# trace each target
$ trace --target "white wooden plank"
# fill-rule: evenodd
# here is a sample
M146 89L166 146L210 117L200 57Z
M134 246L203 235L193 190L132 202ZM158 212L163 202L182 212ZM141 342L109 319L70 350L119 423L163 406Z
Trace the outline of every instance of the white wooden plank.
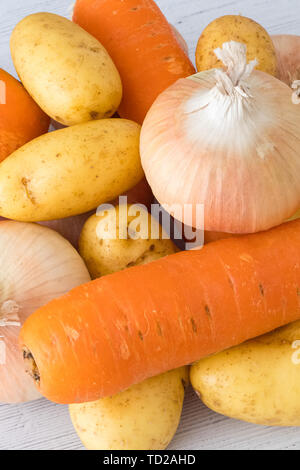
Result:
M169 449L193 450L198 449L295 449L300 450L300 430L296 428L265 428L225 418L210 411L203 405L190 388L185 401L184 411L179 430ZM215 18L224 14L241 14L251 17L265 26L270 33L281 33L300 34L300 17L299 0L209 0L209 2L201 0L156 0L172 24L176 25L188 42L191 58L193 58L198 37L206 25ZM5 449L79 449L83 448L71 425L67 407L53 404L43 400L23 405L0 405L0 450ZM68 16L72 0L0 0L0 66L15 75L9 52L9 36L15 24L27 14L40 11L48 11Z

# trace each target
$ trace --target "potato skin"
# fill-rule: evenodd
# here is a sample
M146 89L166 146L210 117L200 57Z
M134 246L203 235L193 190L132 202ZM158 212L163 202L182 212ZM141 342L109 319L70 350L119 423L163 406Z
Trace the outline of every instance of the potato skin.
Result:
M222 62L218 60L214 52L215 48L222 47L223 43L230 41L235 41L243 43L247 46L247 55L248 61L257 59L259 62L256 68L271 75L276 76L277 72L277 61L275 48L271 38L263 27L251 19L238 15L227 15L216 19L209 24L204 30L199 39L196 50L196 64L198 72L223 67Z
M117 239L109 239L101 238L97 232L97 228L98 224L105 212L92 215L85 224L81 233L79 243L79 251L84 260L93 279L134 266L144 264L174 253L178 251L174 243L169 239L162 239L162 230L159 225L145 209L141 209L141 212L148 221L149 232L147 239L133 239L129 238L124 240L119 238L119 220L120 206L116 206L116 231ZM159 230L161 239L151 239L151 223L159 226ZM128 215L128 224L124 225L127 232L128 226L136 217ZM128 213L130 206L123 205L122 208ZM108 211L106 218L111 217L112 211Z
M119 74L112 60L100 42L76 24L61 16L49 13L38 13L25 17L15 28L11 37L11 51L14 64L18 74L26 89L43 110L54 119L62 124L69 126L97 119L111 117L117 109L121 101L122 95L122 86Z
M151 378L126 390L112 397L85 404L75 404L69 406L71 419L76 430L85 447L89 450L162 450L166 448L177 430L182 410L185 385L188 380L188 371L186 367L171 371L156 377Z
M268 334L247 342L241 345L200 361L192 366L190 374L191 382L202 401L213 410L229 417L257 424L271 426L300 426L300 322L298 321Z
M86 123L45 134L22 147L12 154L0 164L0 216L21 221L40 221L51 220L68 217L90 211L102 203L113 199L119 194L128 190L136 185L144 177L139 154L139 144L140 126L132 121L117 119L108 119Z

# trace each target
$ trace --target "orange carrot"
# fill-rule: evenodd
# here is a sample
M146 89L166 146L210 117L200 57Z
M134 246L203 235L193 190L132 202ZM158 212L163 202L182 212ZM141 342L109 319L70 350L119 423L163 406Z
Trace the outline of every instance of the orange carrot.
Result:
M77 0L75 6L73 20L99 40L109 53L118 69L122 79L124 97L118 112L123 117L142 123L147 112L159 94L172 84L178 79L194 74L195 70L178 40L174 31L156 4L153 0Z
M60 403L85 402L112 395L147 378L190 363L201 358L236 345L300 318L300 219L266 232L217 241L197 251L182 252L148 264L110 275L74 289L66 295L37 310L26 322L21 333L21 340L28 369L34 378L41 393L51 400Z
M30 96L20 82L0 68L0 88L1 92L0 103L0 162L17 149L26 143L35 138L48 131L50 119L39 107Z

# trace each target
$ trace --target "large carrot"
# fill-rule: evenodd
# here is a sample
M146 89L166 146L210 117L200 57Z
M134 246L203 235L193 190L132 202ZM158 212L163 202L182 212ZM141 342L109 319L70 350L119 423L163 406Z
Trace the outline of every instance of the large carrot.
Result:
M48 131L50 119L39 107L34 101L19 81L2 69L0 69L0 162L21 146Z
M172 84L178 79L194 74L195 70L178 40L174 31L154 1L150 0L77 0L75 6L73 20L100 41L110 54L120 73L123 85L123 100L118 111L121 117L131 119L137 122L142 123L147 112L159 94Z
M68 294L41 308L28 319L21 332L21 342L28 368L43 395L56 402L63 403L84 402L115 394L126 388L147 378L190 363L203 357L238 344L300 318L300 219L283 225L267 232L223 240L209 244L201 250L179 253L146 265L137 267L99 279L74 289Z

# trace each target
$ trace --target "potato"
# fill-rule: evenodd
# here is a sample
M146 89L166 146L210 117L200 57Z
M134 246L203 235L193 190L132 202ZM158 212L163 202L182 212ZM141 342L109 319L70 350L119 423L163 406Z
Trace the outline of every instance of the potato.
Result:
M143 177L139 153L139 142L140 126L130 121L118 119L109 119L90 122L52 132L44 135L30 142L16 151L0 164L0 216L21 221L42 221L63 218L87 212L102 203L113 199L119 194L135 186Z
M112 117L121 102L122 94L122 88L120 76L112 60L103 46L92 36L76 24L63 17L49 13L37 13L24 18L14 29L11 39L11 49L14 65L23 84L33 98L47 114L60 123L69 126L97 119Z
M144 209L140 208L140 213L131 215L131 211L137 206L122 205L107 211L99 211L88 219L83 228L79 242L79 251L85 262L93 279L133 266L144 264L158 259L164 256L175 253L178 250L173 242L169 239L162 239L163 233L162 229L157 221ZM134 237L139 236L139 232L145 238L133 239L129 237L126 239L120 239L120 233L125 235L129 234ZM159 239L151 239L151 226L156 228L159 235ZM145 225L145 229L141 232L139 221L144 221ZM115 229L115 234L111 231Z
M213 410L229 417L253 423L270 426L300 426L300 323L299 321L233 348L200 361L191 367L191 381L194 388L204 403Z
M85 447L91 450L156 450L165 449L173 437L177 429L182 411L184 395L184 386L188 381L188 368L182 368L151 378L117 395L90 403L70 405L70 415L75 428ZM98 215L94 215L89 218L84 227L79 242L80 252L86 263L93 278L119 271L127 267L146 263L178 251L176 247L171 240L162 238L164 232L159 224L144 208L133 205L123 204L106 210L98 211ZM138 234L146 239L122 239L118 237L129 234L135 238ZM153 236L156 230L159 239L151 239L151 225Z
M196 50L196 63L198 71L203 71L215 68L219 68L223 67L222 62L218 60L214 52L215 48L222 47L223 43L234 40L238 42L243 43L247 46L247 54L248 62L257 58L258 62L257 69L275 76L277 72L277 61L275 49L271 38L263 27L251 19L237 15L227 15L216 19L205 28L199 39Z
M99 400L91 403L69 405L70 415L74 426L85 447L90 450L161 450L165 449L173 437L179 424L183 403L185 385L188 379L187 368L182 368L151 378L112 397Z

